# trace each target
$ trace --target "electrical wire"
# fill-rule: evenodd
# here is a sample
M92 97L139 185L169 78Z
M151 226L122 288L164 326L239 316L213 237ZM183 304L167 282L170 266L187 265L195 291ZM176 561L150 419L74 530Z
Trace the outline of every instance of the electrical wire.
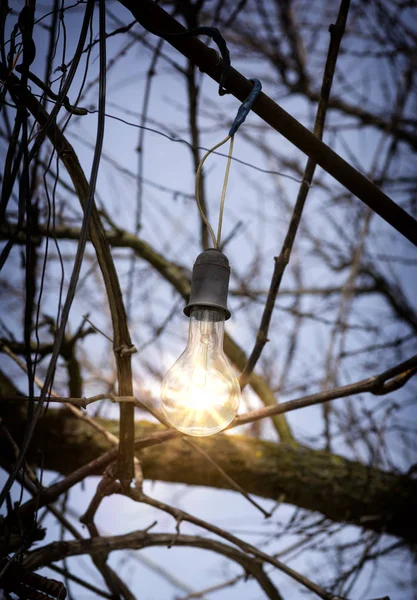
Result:
M230 129L227 137L205 153L199 165L196 174L195 196L201 217L204 223L205 223L212 238L214 248L220 249L222 225L226 192L232 158L234 141L234 135L245 120L251 109L254 102L262 90L262 84L258 79L254 78L249 80L253 82L253 89L246 99L240 107ZM211 153L226 143L230 138L230 143L220 205L218 226L217 239L201 206L199 195L202 168L205 161Z
M228 181L233 151L234 141L234 135L230 136L230 141L228 157L223 187L222 192L220 209L219 213L219 217L217 239L217 247L220 248L221 238L221 234L224 208L226 192Z
M174 132L168 133L151 127L143 126L112 114L106 112L105 116L110 119L112 119L134 128L142 128L175 143L180 143L186 145L193 150L194 146L190 142L182 138ZM235 157L231 159L237 163L255 170L261 173L278 176L289 179L297 183L302 183L303 179L288 174L277 170L265 169L241 159ZM84 137L80 136L71 132L72 136L85 144L87 143ZM117 104L108 102L117 108L117 109L122 110L126 113L130 112L126 109L121 109ZM88 109L88 114L95 114L99 111L95 109ZM219 156L226 157L226 155L220 152L215 152L213 153ZM208 150L204 147L198 146L198 150Z
M222 223L223 221L223 216L226 192L232 156L233 150L234 136L227 135L227 137L207 151L201 160L196 173L195 194L197 204L202 220L206 225L212 239L214 248L220 248ZM202 208L200 200L200 194L201 174L204 163L210 154L220 147L225 144L229 139L230 142L229 150L224 181L223 186L220 206L218 226L217 238Z

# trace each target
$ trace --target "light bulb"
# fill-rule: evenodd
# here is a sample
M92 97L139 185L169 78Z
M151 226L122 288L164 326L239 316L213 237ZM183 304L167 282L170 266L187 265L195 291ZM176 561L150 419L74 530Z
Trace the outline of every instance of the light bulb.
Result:
M198 306L191 308L188 341L186 349L163 378L161 394L163 412L170 424L183 433L193 436L206 436L214 434L226 428L233 420L237 413L241 396L239 382L223 350L224 325L225 313L223 309Z

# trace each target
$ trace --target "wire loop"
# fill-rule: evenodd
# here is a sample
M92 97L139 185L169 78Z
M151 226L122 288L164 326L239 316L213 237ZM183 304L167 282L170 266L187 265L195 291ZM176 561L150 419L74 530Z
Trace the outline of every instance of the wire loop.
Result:
M219 237L219 233L221 233L222 211L223 211L226 188L231 158L231 151L233 148L233 138L229 135L206 152L201 160L196 173L195 192L197 205L202 219L206 225L212 239L214 248L218 248L220 243ZM231 148L229 151L228 163L226 171L225 181L223 187L221 207L220 209L219 224L218 239L216 239L215 233L206 216L201 205L199 196L201 175L203 165L208 156L218 148L225 144L231 138Z
M258 79L254 78L249 80L254 84L251 92L240 107L227 137L206 152L201 160L196 173L195 191L196 201L202 220L206 225L212 239L214 248L220 248L221 242L221 234L226 193L233 150L234 138L234 134L245 120L252 107L253 103L261 91L262 85ZM201 174L204 163L210 154L228 141L230 139L230 143L221 199L219 214L217 237L206 216L201 205L199 193L200 193L200 188Z
M222 71L220 79L218 92L220 96L222 96L229 93L225 86L226 80L231 68L231 62L230 53L226 42L219 29L215 27L201 26L193 29L176 32L169 32L156 30L148 26L137 16L138 20L146 30L153 34L168 40L172 38L190 37L200 35L206 35L213 39L217 46L221 55L222 61Z

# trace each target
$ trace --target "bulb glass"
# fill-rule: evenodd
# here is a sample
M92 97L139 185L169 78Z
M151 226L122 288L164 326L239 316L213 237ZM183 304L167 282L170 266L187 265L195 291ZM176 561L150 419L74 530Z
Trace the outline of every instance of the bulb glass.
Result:
M162 382L161 396L163 412L169 423L185 434L196 436L206 436L214 434L226 428L233 420L237 413L241 397L240 387L236 376L223 350L224 326L225 314L223 310L196 307L191 310L188 343L185 350L167 373Z

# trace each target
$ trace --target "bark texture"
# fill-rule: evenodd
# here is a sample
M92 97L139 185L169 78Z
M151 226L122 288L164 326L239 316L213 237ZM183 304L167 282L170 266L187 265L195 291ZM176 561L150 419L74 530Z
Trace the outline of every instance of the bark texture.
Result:
M308 510L317 511L333 521L353 523L370 529L395 535L413 543L417 541L417 530L413 527L417 489L417 480L403 475L384 472L324 451L317 451L306 447L274 443L240 435L218 435L210 438L194 439L195 443L215 461L239 484L248 492L266 498L283 501ZM39 425L29 458L34 461L41 459L45 468L67 475L108 450L111 446L101 433L91 428L82 420L74 417L65 409L49 409ZM145 478L149 479L226 489L230 489L230 484L201 454L193 449L181 439L175 439L140 451L138 455L142 462ZM18 444L24 430L22 410L12 403L0 402L0 414ZM135 439L139 440L153 431L158 431L162 427L145 421L135 422ZM118 434L118 421L98 419L99 423L109 431ZM4 442L0 441L0 454L2 462L7 463L8 453ZM41 440L42 456L35 452Z

